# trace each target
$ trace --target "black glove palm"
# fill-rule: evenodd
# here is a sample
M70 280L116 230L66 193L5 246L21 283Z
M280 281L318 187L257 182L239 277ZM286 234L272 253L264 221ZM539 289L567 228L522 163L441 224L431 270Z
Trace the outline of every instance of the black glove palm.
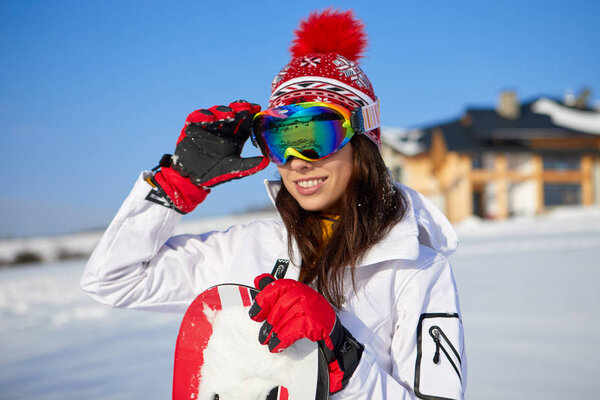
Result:
M240 157L243 146L250 134L250 129L253 115L260 110L260 106L240 100L232 103L228 106L215 106L209 109L198 110L188 116L185 127L178 141L174 155L171 159L171 167L183 176L191 180L195 185L205 187L212 187L227 181L244 177L264 169L268 164L268 159L262 156L247 158Z

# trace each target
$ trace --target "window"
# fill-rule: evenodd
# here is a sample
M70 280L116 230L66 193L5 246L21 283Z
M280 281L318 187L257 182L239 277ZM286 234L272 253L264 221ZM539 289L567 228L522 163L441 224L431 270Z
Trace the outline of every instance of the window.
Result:
M531 153L516 152L518 153L510 153L506 154L506 158L507 166L508 170L524 172L532 172Z
M492 153L484 153L478 152L476 153L472 153L471 156L472 169L476 169L493 170L494 168L494 161L495 155Z
M483 158L481 153L476 153L472 155L472 168L475 169L482 169L483 167Z
M580 170L580 155L558 154L547 154L543 156L543 166L544 170L558 170L562 171L571 170Z
M544 184L544 202L545 206L572 205L581 204L582 201L581 196L581 184Z

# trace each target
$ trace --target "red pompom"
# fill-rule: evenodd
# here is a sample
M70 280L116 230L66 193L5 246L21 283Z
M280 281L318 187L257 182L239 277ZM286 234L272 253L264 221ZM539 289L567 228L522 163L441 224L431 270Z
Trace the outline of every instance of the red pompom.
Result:
M306 20L301 21L299 28L295 30L295 38L291 47L290 51L293 57L298 57L306 55L310 53L337 53L352 61L356 61L362 57L367 45L367 39L364 29L364 24L359 20L355 19L352 10L344 11L334 10L330 8L320 12L312 12Z

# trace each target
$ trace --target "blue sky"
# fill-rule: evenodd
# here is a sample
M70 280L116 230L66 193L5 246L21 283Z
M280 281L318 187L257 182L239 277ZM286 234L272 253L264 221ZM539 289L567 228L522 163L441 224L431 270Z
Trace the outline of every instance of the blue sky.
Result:
M383 123L388 126L416 126L458 116L466 106L494 104L501 89L515 89L523 101L542 94L559 97L570 89L576 92L588 84L600 99L600 50L599 39L600 1L438 1L416 2L388 1L265 1L257 2L235 1L54 1L0 0L0 157L3 162L0 195L0 237L54 233L106 226L142 170L154 167L162 154L171 151L188 112L241 98L266 105L271 80L289 60L288 49L294 28L310 11L330 6L353 10L365 23L371 44L361 64L380 98ZM240 212L269 202L261 184L264 178L276 178L276 169L271 166L258 175L217 187L189 218ZM252 148L245 155L257 154Z

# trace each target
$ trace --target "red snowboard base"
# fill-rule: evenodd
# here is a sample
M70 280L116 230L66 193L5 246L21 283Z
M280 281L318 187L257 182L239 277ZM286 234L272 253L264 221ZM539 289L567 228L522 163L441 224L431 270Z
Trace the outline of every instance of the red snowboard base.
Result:
M226 284L213 287L200 294L188 308L182 321L176 345L173 384L173 400L233 400L233 397L246 400L304 400L309 399L324 400L328 398L328 376L327 363L317 344L306 339L297 342L282 353L274 354L269 353L267 347L259 344L257 332L260 324L250 320L247 314L257 290L248 286Z

